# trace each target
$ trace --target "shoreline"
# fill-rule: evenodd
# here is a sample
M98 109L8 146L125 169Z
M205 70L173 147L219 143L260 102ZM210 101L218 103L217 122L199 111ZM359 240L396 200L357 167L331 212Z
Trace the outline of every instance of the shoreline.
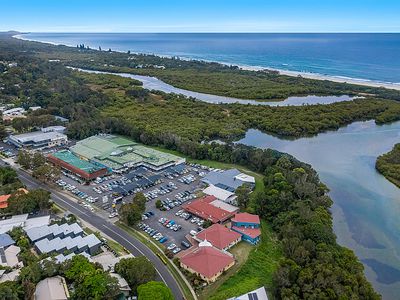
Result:
M179 57L180 59L187 60L196 60L208 62L218 63L223 65L232 66L237 66L239 69L251 71L275 71L282 75L294 77L300 76L307 79L319 80L323 81L325 80L334 82L339 83L345 83L357 85L366 86L377 88L383 88L395 90L400 90L400 83L384 82L376 81L367 79L353 78L348 77L344 76L338 76L314 73L286 70L269 67L243 65L235 63L231 63L223 62L201 59L195 59L188 57ZM74 47L73 45L69 45L65 44L46 41L41 41L27 38L23 37L24 33L20 34L12 35L12 38L27 41L37 42L47 44L58 46L60 45L68 47ZM154 54L160 57L171 58L172 56L168 55ZM132 54L145 54L140 52L132 52ZM113 50L113 51L125 53L126 51ZM93 48L92 50L99 51Z

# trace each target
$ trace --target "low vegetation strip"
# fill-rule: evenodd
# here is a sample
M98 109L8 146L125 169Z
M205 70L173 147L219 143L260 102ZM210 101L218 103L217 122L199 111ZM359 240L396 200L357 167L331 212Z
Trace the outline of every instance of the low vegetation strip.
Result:
M183 279L182 277L175 268L173 264L156 245L149 241L143 236L135 230L124 224L120 222L119 221L116 225L123 229L127 232L133 236L138 239L150 249L158 256L159 255L164 259L163 262L165 261L168 268L171 273L177 281L183 292L187 300L191 300L189 299L195 300L195 299L192 294L190 289L187 284Z
M283 257L282 251L279 242L274 233L264 220L261 228L262 230L261 243L252 249L246 261L239 270L225 281L217 288L212 287L211 293L203 295L203 299L223 300L240 295L263 286L265 286L271 297L272 295L273 285L272 278L277 269L280 261Z
M395 145L391 151L378 157L376 163L376 169L384 176L390 181L400 188L400 143Z

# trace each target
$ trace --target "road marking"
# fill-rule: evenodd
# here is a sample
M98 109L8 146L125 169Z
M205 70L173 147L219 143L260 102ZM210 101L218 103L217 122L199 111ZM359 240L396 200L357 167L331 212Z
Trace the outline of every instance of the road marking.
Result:
M132 246L140 253L144 256L146 257L146 255L132 243L124 237L117 232L113 230L113 229L109 227L105 224L101 225L107 228L107 229L111 231L115 234L117 235L128 243ZM165 284L167 284L166 280L164 278L156 267L155 268L155 269Z
M53 196L57 198L57 199L65 204L70 207L89 217L90 217L86 212L81 210L80 208L76 207L70 203L63 199L53 190L47 187L46 187L48 190L52 192ZM132 243L124 237L105 224L101 225L105 227L112 232L117 235L132 246L140 253L145 257L146 257L146 255ZM24 179L34 186L38 186L41 187L42 185L31 180L26 174L21 171L20 170L19 175L20 176L24 178ZM158 274L165 284L167 285L167 283L163 276L161 274L159 270L155 267L155 269ZM93 214L98 217L104 221L104 219L100 217L96 214ZM176 281L176 283L180 289L179 285ZM149 251L153 251L151 250L149 249Z

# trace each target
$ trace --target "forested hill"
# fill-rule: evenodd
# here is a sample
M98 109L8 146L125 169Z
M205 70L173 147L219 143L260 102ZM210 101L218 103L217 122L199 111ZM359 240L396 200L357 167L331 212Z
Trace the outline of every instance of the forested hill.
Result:
M376 163L376 169L390 181L396 185L400 188L400 143L395 145L393 149L389 152L378 157Z

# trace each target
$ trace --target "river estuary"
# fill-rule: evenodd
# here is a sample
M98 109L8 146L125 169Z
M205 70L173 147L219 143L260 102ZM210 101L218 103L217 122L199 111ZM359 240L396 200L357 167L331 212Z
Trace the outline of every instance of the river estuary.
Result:
M257 105L282 106L300 106L306 104L329 104L339 102L352 100L353 98L347 95L335 96L318 96L312 95L308 96L290 97L282 101L275 101L271 102L252 100L242 99L220 96L197 92L195 92L175 87L162 81L157 78L148 76L138 75L127 73L115 73L75 68L71 68L73 69L88 73L103 74L112 74L141 81L143 84L143 88L150 90L158 90L167 93L171 93L180 94L197 99L204 102L220 104L223 103L227 104L231 103L235 103Z
M384 299L399 299L400 287L400 189L388 181L375 170L375 163L377 156L391 150L394 144L400 143L400 122L379 126L372 121L353 123L336 131L322 133L316 136L294 140L288 140L269 135L256 130L249 130L244 138L237 142L261 148L270 148L293 155L300 160L311 164L318 172L322 181L330 188L330 195L334 202L332 209L334 228L339 243L353 249L364 265L366 275L377 291L381 293ZM224 97L194 92L176 88L154 77L143 76L124 73L112 73L77 69L83 72L113 74L142 81L144 88L165 91L163 92L181 94L211 103L239 103L246 104L279 106L311 104L325 104L351 100L350 96L321 96L291 97L281 102L263 102Z
M377 290L387 299L399 299L400 283L400 189L388 181L376 171L374 166L377 156L390 150L394 144L400 142L400 122L381 126L376 126L373 120L365 122L357 122L333 132L322 133L314 137L291 140L284 140L261 132L257 130L249 130L244 138L238 142L262 148L271 148L291 154L300 160L311 164L318 172L322 181L330 187L330 195L334 201L332 209L334 228L339 243L353 249L365 266L367 277Z

